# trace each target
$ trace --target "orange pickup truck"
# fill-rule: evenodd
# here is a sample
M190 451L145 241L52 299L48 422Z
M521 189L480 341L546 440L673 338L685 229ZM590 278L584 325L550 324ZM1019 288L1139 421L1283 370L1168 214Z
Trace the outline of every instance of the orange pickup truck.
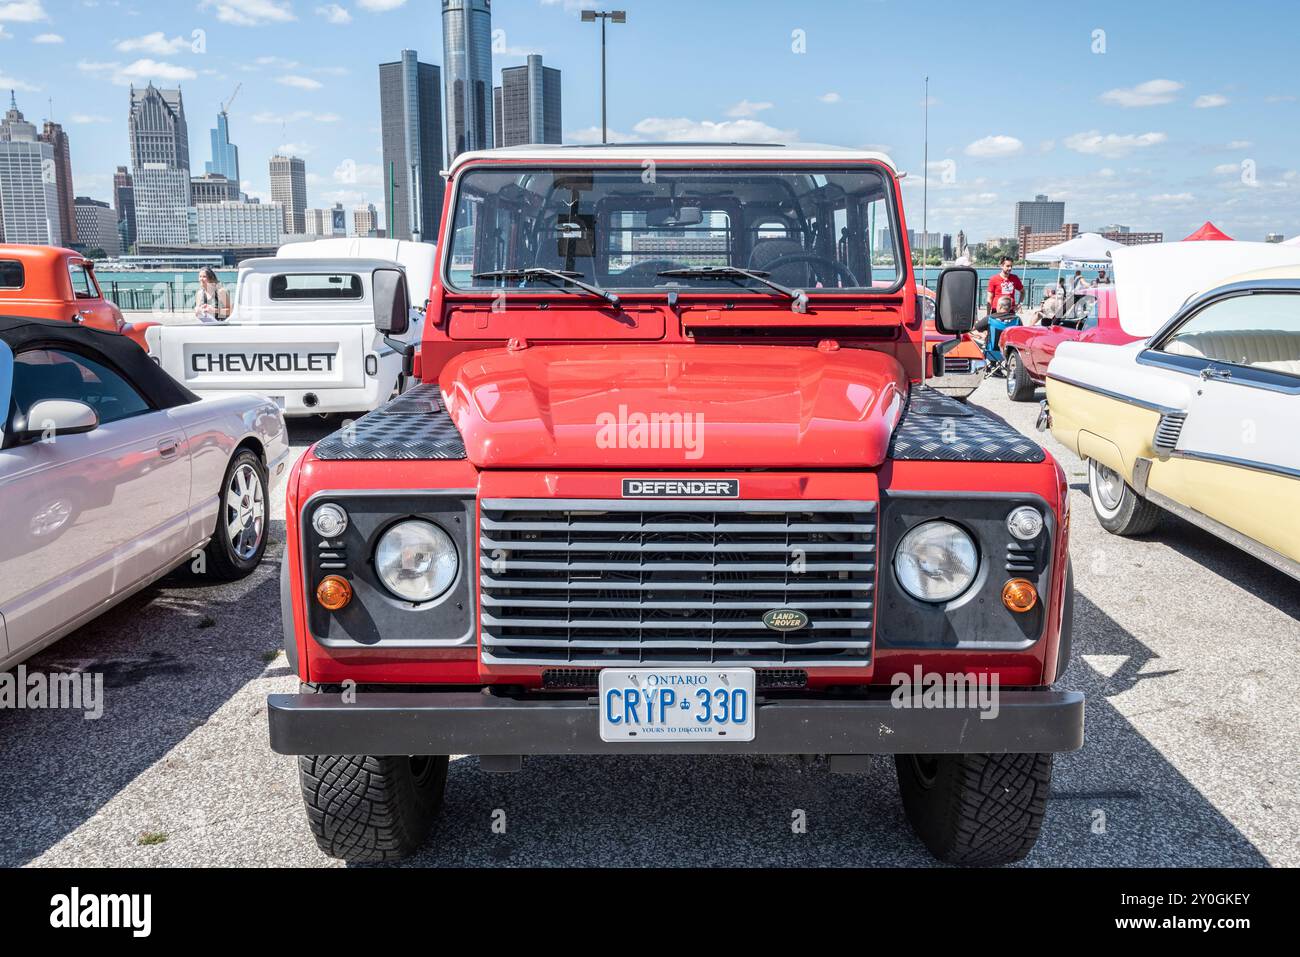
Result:
M116 305L104 297L94 273L94 263L73 250L59 247L0 244L0 314L69 321L126 335L147 351L145 331L153 322L127 323Z

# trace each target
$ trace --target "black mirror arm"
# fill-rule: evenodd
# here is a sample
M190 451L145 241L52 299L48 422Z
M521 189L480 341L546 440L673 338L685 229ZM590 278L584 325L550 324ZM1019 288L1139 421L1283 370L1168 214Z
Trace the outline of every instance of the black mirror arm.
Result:
M403 361L402 374L408 377L413 374L414 357L417 349L415 344L396 339L385 335L383 339L384 344L401 356Z

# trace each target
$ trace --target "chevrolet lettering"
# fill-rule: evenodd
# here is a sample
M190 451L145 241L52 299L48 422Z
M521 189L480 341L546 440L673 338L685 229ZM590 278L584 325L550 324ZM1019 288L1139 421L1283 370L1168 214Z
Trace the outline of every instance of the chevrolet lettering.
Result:
M259 353L228 353L192 353L191 358L191 370L196 373L222 372L333 372L336 356L334 352L306 353L293 352Z
M452 755L477 755L481 768L524 772L541 755L829 755L832 770L864 770L869 755L892 755L906 816L919 842L943 862L988 865L1024 858L1044 822L1054 754L1083 746L1083 695L1053 686L1068 666L1073 599L1068 549L1067 476L1050 454L1005 423L924 383L926 335L897 168L880 152L806 146L636 143L636 147L542 145L457 154L450 166L429 285L411 290L427 315L403 394L307 449L290 476L285 521L283 632L300 691L268 698L271 748L298 758L308 824L324 852L355 862L409 856L449 825L436 826ZM978 674L998 690L996 714L973 701L940 708L897 709L894 676L924 673ZM979 278L971 267L949 267L933 285L936 332L961 337L974 325ZM387 342L407 331L405 287L374 280L374 325ZM715 783L687 777L678 782L681 801L709 801ZM600 776L604 764L547 764Z

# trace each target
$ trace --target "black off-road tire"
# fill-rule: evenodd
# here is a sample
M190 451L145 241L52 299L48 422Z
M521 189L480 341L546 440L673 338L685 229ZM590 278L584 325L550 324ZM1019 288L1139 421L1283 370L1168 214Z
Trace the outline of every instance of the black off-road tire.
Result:
M424 842L442 805L448 769L448 756L303 756L299 757L300 782L309 824L319 847L325 854L351 862L383 862L399 860L415 852Z
M1089 495L1094 513L1102 527L1111 533L1122 536L1135 536L1150 533L1158 524L1164 512L1161 508L1141 496L1117 473L1089 458Z
M1036 389L1036 385L1025 368L1023 360L1015 349L1009 349L1006 354L1007 393L1009 399L1013 401L1027 401L1033 398Z
M1026 856L1037 840L1047 806L1053 756L1049 754L968 754L960 755L896 755L896 765L901 797L911 828L939 861L964 865L994 865L1012 863Z
M218 493L219 506L216 526L212 537L205 547L205 568L208 575L222 581L233 581L247 577L260 563L266 549L270 520L270 505L269 486L266 469L259 456L247 447L237 451L229 462ZM250 481L251 496L261 496L256 503L259 523L256 544L249 542L247 550L233 541L228 528L233 519L230 499L232 482L241 474Z

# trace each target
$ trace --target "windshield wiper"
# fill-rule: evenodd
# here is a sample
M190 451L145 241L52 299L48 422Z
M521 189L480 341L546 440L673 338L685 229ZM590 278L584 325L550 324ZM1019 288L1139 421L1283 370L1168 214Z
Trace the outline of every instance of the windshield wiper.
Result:
M796 291L774 281L769 278L769 273L759 270L753 270L732 266L715 266L711 267L697 267L670 269L656 273L658 276L686 278L729 278L733 279L746 278L756 281L783 295L792 300L800 298Z
M486 271L472 274L472 279L481 279L526 280L539 279L553 282L566 283L603 299L612 305L619 305L619 297L615 294L584 281L580 272L565 270L555 270L543 267L526 267Z

